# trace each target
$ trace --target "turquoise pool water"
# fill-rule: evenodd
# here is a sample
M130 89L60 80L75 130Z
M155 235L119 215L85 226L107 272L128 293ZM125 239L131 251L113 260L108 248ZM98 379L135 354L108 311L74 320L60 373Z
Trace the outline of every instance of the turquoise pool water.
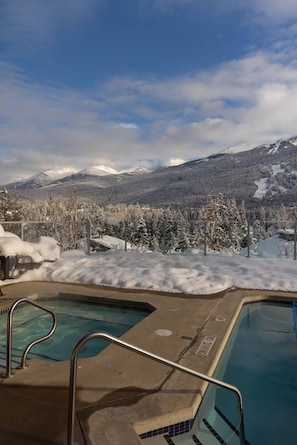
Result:
M241 391L243 399L245 434L247 441L246 445L290 445L296 442L297 398L297 341L294 328L292 304L265 302L244 305L217 367L213 377L236 386ZM186 434L173 435L166 441L172 445L240 445L237 429L238 425L238 415L236 399L233 393L213 385L209 385L192 426ZM165 442L156 440L157 445Z
M111 306L100 305L84 301L54 299L49 301L39 301L39 303L52 309L57 314L57 327L52 337L45 341L34 346L28 355L28 359L34 358L51 361L60 361L69 359L74 345L79 339L88 333L102 331L119 337L149 314L149 310L145 308L129 308L122 304ZM32 341L49 331L52 323L52 316L31 305L25 305L16 310L13 316L13 338L12 342L13 364L19 365L19 360L25 347ZM109 344L105 341L100 339L89 341L81 351L79 357L89 357L97 354ZM6 336L7 314L2 314L0 318L0 364L4 366L6 355Z
M233 332L223 357L216 373L217 377L238 387L243 395L246 438L253 445L279 445L280 443L291 444L296 442L297 398L297 342L294 327L292 305L264 303L257 303L244 306ZM228 405L228 397L218 389L216 399L216 403L222 407ZM232 417L231 403L226 413Z

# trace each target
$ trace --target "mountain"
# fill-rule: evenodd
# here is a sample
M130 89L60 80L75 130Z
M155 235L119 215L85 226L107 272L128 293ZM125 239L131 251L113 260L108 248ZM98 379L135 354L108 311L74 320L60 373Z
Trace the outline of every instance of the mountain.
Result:
M68 196L70 189L75 189L78 196L90 199L100 205L115 204L119 203L149 205L158 207L172 205L196 207L202 203L207 195L222 192L228 198L235 198L237 202L245 201L247 207L253 207L261 205L277 205L282 204L295 206L297 202L297 136L287 139L281 139L272 144L261 145L249 150L243 150L242 146L229 148L218 153L204 158L191 161L175 166L163 167L151 172L141 169L133 169L119 172L104 166L92 167L52 180L46 172L28 180L4 185L8 190L13 189L16 196L24 198L43 199L59 195Z
M29 178L5 185L5 188L19 190L30 190L58 184L61 183L80 181L84 178L97 177L102 177L114 175L136 175L148 173L148 169L141 167L134 167L120 172L110 167L103 165L92 166L79 171L69 168L53 170L48 170L37 174ZM104 179L102 183L105 183Z
M69 168L63 168L65 169L49 170L45 171L26 179L10 184L8 184L8 188L29 189L42 187L64 177L72 174L76 172L76 170Z
M83 175L101 176L105 176L111 174L116 174L119 172L114 169L103 165L99 165L101 166L95 166L84 169L79 172Z

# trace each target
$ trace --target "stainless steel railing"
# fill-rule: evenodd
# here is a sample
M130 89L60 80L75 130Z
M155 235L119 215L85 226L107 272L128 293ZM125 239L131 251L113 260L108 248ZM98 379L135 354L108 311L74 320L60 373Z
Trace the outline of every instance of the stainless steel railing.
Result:
M238 418L240 445L245 445L245 438L243 414L243 404L241 392L236 387L183 366L130 344L108 334L101 332L88 334L80 339L75 345L72 351L70 366L69 388L68 411L68 420L67 441L64 445L78 445L74 440L75 401L76 384L77 374L77 362L80 349L90 340L96 338L101 338L118 345L122 347L177 370L181 371L231 391L235 394L237 400Z
M20 298L14 302L10 309L8 313L7 324L7 333L6 356L6 373L1 374L3 378L11 377L15 374L12 371L12 328L13 314L17 306L23 303L27 303L37 307L42 310L51 314L53 319L53 324L49 332L44 336L40 338L29 343L25 349L22 355L20 368L26 368L26 362L27 356L31 348L35 345L49 338L54 332L57 324L57 320L56 315L52 310L32 300L25 298Z

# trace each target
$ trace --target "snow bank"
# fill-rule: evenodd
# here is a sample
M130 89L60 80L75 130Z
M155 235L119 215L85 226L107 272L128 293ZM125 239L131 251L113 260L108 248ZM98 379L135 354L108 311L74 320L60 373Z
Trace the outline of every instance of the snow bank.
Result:
M33 244L32 242L32 244L37 251L41 256L43 259L43 261L55 261L59 259L61 251L59 246L57 242L54 238L46 236L41 236L38 242Z
M34 263L43 263L43 258L40 254L31 243L27 243L16 237L5 236L0 238L0 255L6 257L23 256L27 256L31 257Z
M33 243L27 242L22 240L16 235L9 232L5 232L2 226L0 224L0 256L9 257L22 256L26 256L31 257L34 263L41 263L45 261L54 261L60 258L60 249L56 240L50 237L42 236L37 243Z
M285 253L292 249L293 242L288 242L276 236L255 245L251 246L251 257L247 258L245 250L239 255L210 254L205 257L198 249L178 254L144 253L119 250L110 250L106 252L87 254L83 251L75 250L63 252L60 258L53 262L44 261L38 269L28 270L12 282L35 281L51 281L67 283L91 284L130 289L149 290L200 295L216 293L232 287L261 290L288 291L297 292L297 262L290 257L285 257ZM38 249L38 243L31 243L42 258L50 258L49 253L53 248L53 258L55 258L57 243L44 237L39 241L46 252ZM8 278L2 285L12 283ZM16 247L25 245L16 243ZM4 237L0 238L3 244Z

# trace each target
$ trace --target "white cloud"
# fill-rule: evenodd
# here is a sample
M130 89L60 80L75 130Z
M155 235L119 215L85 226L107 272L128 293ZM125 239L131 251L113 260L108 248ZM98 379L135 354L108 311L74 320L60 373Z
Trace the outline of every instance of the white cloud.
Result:
M171 158L166 164L166 166L176 166L182 164L186 162L184 159L178 158Z
M251 0L251 5L254 10L257 14L260 14L260 18L263 18L271 20L275 23L279 23L288 21L290 22L297 18L297 5L296 0Z
M142 160L152 160L156 164L167 164L173 159L192 159L218 152L227 147L249 142L256 145L296 134L297 96L297 67L294 61L287 61L274 52L258 52L220 65L210 71L198 72L194 75L163 79L116 78L104 84L98 84L95 90L79 91L61 86L51 86L31 83L16 67L8 64L0 64L0 163L2 174L1 180L3 184L22 175L30 176L41 171L63 166L81 169L88 165L104 164L119 170L142 164Z
M137 125L134 123L120 123L119 126L125 129L137 129Z

